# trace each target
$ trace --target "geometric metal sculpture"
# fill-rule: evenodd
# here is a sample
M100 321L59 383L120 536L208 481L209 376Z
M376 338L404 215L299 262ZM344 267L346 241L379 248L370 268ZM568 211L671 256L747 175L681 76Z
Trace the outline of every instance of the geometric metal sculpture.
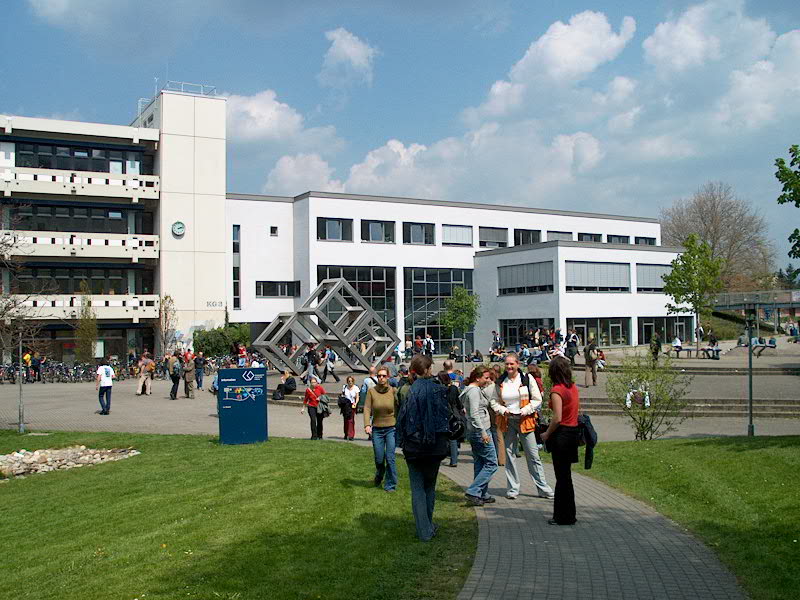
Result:
M324 345L330 345L344 363L354 371L368 371L370 367L382 364L394 351L401 339L344 278L324 279L298 310L292 313L280 313L265 329L252 344L274 365L281 370L288 370L297 376L304 372L299 359L306 350L306 344L312 342ZM279 345L288 333L301 342L291 355L286 354ZM366 346L362 353L362 343Z

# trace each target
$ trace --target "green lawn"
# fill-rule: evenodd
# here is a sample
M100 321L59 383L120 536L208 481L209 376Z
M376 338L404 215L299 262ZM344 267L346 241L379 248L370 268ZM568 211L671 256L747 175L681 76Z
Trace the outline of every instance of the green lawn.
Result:
M283 439L247 446L220 446L211 437L84 433L55 433L46 437L23 436L0 430L0 452L81 444L91 447L136 447L143 454L119 462L32 476L1 484L3 573L0 579L0 598L55 600L148 600L182 598L222 599L353 598L456 598L471 565L478 538L474 510L464 505L462 492L446 478L440 476L436 520L442 526L436 539L426 545L415 540L405 462L398 457L399 491L393 495L372 487L372 450L341 443Z
M767 600L795 597L800 586L800 436L781 437L682 439L645 442L602 443L596 449L594 465L590 471L580 471L605 482L647 503L692 531L715 550L736 575L753 598Z

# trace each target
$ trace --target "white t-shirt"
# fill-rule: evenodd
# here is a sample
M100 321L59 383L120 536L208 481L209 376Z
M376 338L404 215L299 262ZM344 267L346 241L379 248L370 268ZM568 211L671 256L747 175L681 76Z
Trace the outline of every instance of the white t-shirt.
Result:
M99 387L109 387L113 385L113 379L114 371L110 366L102 365L97 368L97 373L100 377Z
M502 398L508 411L513 414L519 414L521 410L520 403L520 395L521 377L519 371L514 379L508 378L502 384L501 388Z
M256 360L253 360L251 363L251 368L261 368L261 367L260 363Z

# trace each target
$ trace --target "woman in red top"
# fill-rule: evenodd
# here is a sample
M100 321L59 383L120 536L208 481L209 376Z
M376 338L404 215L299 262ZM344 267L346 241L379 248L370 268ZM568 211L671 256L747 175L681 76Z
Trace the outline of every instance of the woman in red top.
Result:
M572 525L576 523L576 511L573 485L571 475L571 464L578 462L578 446L579 430L578 426L579 398L577 386L573 383L570 362L565 357L556 357L550 362L549 373L553 386L550 393L550 404L553 414L549 427L541 436L551 454L556 478L553 518L547 522L553 525Z
M323 416L317 410L320 396L326 393L324 389L320 384L316 375L312 375L309 380L309 387L306 389L303 402L304 407L300 410L302 415L307 405L310 419L311 435L312 440L323 439Z

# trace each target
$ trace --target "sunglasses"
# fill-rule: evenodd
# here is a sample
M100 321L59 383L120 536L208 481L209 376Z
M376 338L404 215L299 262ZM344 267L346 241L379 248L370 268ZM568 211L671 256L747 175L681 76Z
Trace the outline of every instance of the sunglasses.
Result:
M378 374L377 377L388 377L388 375L386 374Z

